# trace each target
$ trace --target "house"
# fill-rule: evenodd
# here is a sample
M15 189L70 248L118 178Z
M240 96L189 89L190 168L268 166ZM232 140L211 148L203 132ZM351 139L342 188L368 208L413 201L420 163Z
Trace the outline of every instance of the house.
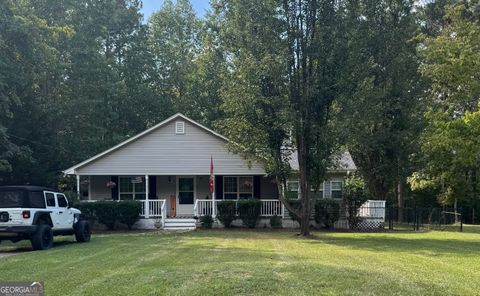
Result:
M123 142L64 171L65 175L75 175L77 179L77 190L81 199L89 201L102 200L140 200L143 204L141 227L192 226L193 217L209 214L215 215L214 200L235 200L245 198L258 198L262 200L262 216L267 217L274 215L288 216L278 198L277 188L272 179L266 175L264 168L258 163L248 164L242 157L227 150L226 145L229 139L181 114L176 114L162 122ZM316 193L324 197L341 197L342 182L348 172L356 169L348 153L341 158L338 166L329 173L330 179L324 183L321 191ZM213 159L214 193L210 193L210 166ZM298 181L292 179L288 183L288 189L292 192L298 191ZM298 165L293 157L292 162L293 168Z

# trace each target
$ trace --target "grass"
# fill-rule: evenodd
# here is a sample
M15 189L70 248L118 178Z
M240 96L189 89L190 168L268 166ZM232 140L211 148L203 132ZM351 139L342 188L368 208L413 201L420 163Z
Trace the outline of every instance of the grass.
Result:
M468 232L382 233L316 233L313 238L303 239L288 231L279 232L238 230L226 231L222 230L200 231L185 233L130 233L96 234L88 244L75 244L72 238L62 238L56 241L55 247L49 251L32 252L25 248L20 248L21 254L0 258L0 280L41 280L45 282L47 295L291 295L480 295L480 234L477 227L467 226ZM11 250L11 245L2 243L0 255Z

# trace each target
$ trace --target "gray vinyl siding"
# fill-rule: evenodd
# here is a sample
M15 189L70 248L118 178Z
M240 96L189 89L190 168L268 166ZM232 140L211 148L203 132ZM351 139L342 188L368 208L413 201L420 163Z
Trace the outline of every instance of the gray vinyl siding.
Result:
M195 199L211 199L211 195L209 183L209 176L196 176L196 195Z
M77 169L76 173L80 175L203 175L209 175L210 163L210 156L213 156L214 164L214 173L220 175L264 175L265 171L261 165L255 164L250 168L245 160L240 156L230 152L225 148L226 141L199 127L185 120L178 118L139 138ZM175 135L175 121L185 121L185 134Z

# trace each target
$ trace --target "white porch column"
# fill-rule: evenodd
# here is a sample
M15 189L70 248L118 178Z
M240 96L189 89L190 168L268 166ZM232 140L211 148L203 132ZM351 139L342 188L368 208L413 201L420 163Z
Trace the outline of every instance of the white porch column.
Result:
M90 202L91 198L91 176L88 176L88 199Z
M77 196L79 200L81 198L80 193L80 175L77 174L76 177L76 186Z
M145 175L145 182L146 190L145 207L145 218L149 218L149 176L147 175Z
M215 187L216 189L215 182L215 175L213 178L213 184L212 201L212 218L215 219L216 217L216 196Z

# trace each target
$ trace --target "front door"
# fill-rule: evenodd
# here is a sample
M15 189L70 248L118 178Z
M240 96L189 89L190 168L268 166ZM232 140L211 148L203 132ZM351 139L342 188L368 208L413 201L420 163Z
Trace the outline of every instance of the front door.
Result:
M189 216L193 215L194 200L195 194L195 177L178 177L177 188L177 210L176 212L177 216L185 215Z

